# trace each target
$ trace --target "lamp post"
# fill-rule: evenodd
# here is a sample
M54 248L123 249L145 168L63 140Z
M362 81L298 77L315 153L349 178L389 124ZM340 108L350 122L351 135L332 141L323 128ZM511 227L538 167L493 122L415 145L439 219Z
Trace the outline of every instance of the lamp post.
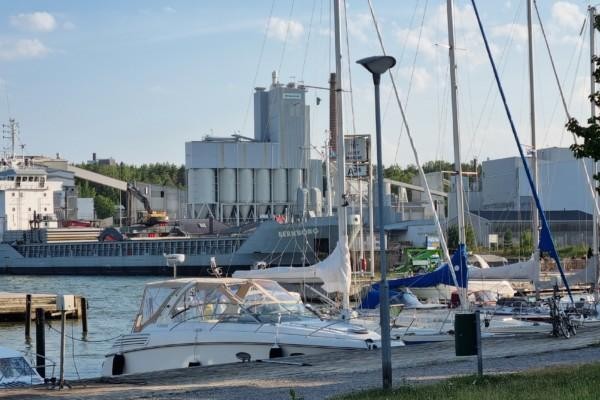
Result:
M389 300L389 288L387 280L387 267L385 251L385 239L383 215L383 208L384 204L383 197L383 177L382 154L381 124L380 111L380 92L379 88L381 75L390 69L396 64L396 60L390 56L373 56L356 61L368 70L372 75L374 85L375 103L376 141L377 165L377 179L379 234L380 250L380 269L381 273L380 294L380 315L381 335L382 357L382 367L383 389L390 389L392 386L392 378L391 355Z

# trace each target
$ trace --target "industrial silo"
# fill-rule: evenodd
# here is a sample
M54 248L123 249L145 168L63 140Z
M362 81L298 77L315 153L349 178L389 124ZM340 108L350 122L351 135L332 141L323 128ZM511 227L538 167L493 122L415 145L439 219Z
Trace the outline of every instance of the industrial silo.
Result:
M233 208L233 204L236 200L236 184L235 169L228 168L219 170L219 201L221 205L222 214L221 219L224 221L231 217Z
M253 172L255 173L254 185L255 184L254 191L255 189L254 198L257 205L256 213L258 217L266 214L271 199L270 194L271 190L270 183L270 174L268 169L257 169Z
M287 202L287 171L284 169L278 168L280 169L272 169L272 201L275 203L283 203ZM283 214L285 206L283 205L274 205L274 214Z
M253 173L252 169L245 168L238 170L238 184L237 199L239 210L239 215L241 219L247 219L248 217L251 206L253 199Z
M302 218L306 216L308 210L309 194L308 189L304 188L298 188L297 191L296 198L295 215L296 215Z
M297 190L302 187L302 169L288 169L288 197L289 201L294 201L292 200L296 198Z
M215 177L215 169L188 169L188 203L193 205L194 217L201 218L206 218L209 213L209 207L216 202Z
M309 194L309 210L314 212L316 217L320 217L322 214L322 201L323 197L320 189L315 187L311 187Z

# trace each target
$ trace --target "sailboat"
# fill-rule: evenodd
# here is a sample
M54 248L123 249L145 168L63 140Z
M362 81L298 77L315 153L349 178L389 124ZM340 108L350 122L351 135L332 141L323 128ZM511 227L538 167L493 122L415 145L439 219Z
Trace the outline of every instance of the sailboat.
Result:
M530 258L526 261L522 261L499 267L489 268L473 268L469 270L469 278L482 280L493 279L522 280L527 280L532 282L536 288L539 284L540 276L540 254L539 245L540 239L539 230L539 215L535 210L532 214L533 242L537 246ZM532 21L532 0L527 0L528 51L528 58L530 106L531 150L531 163L533 179L533 185L536 189L539 185L536 139L535 98L533 64L533 44Z
M476 280L481 283L486 283L487 280L522 279L530 280L535 283L539 282L540 256L542 252L547 252L556 262L563 283L572 301L569 284L567 280L555 247L536 189L537 171L534 152L534 179L529 169L511 118L501 86L496 73L495 73L511 126L536 205L537 211L534 221L534 232L537 238L538 248L529 260L502 267L488 268L469 268L467 279L463 281L457 279L453 285L460 290L465 290L468 281L472 284ZM449 280L448 269L453 263L443 265L431 273L408 278L391 281L390 288L408 287L425 297L430 297L436 291L441 294L438 285L442 284L447 285ZM533 81L531 81L532 133L532 140L535 148L535 125L533 111ZM373 300L377 297L371 293L363 303L364 306L373 306ZM459 198L457 202L458 206L459 226L464 214L461 212L462 202ZM449 35L453 35L450 28L450 17L452 10L451 0L448 4L449 24ZM457 179L457 194L463 191L461 179ZM528 17L531 27L531 3L530 1ZM455 102L454 93L456 87L453 80L453 103ZM452 48L452 42L450 46L451 54L451 63L453 63ZM451 79L455 69L451 67ZM444 297L448 299L448 288ZM455 104L453 104L453 113L455 115ZM477 5L472 1L475 11ZM483 29L480 22L481 31L484 36ZM530 63L530 76L532 73L532 68ZM456 157L456 139L455 141L455 159ZM457 167L457 176L461 176ZM503 280L497 283L503 286ZM538 225L541 227L538 235ZM429 294L423 290L430 290ZM490 61L493 61L490 53ZM465 271L461 270L461 276ZM455 137L457 130L455 126Z
M319 284L326 293L342 293L342 309L345 315L349 313L350 307L351 271L346 209L345 205L345 146L342 109L342 68L340 10L339 0L333 0L334 10L335 50L336 71L335 88L335 106L336 112L335 116L336 136L336 164L337 173L335 189L338 225L338 242L333 252L324 260L314 265L303 267L274 267L244 271L236 271L232 277L249 278L259 278L272 279L281 283L300 282L304 284L308 283Z

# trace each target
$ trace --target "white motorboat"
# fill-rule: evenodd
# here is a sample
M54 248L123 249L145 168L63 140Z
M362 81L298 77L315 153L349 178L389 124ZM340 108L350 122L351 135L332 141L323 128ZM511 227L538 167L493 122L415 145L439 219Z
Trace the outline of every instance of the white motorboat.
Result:
M29 363L22 353L5 347L0 347L0 389L5 388L43 384L44 380L38 373Z
M109 376L199 366L272 359L277 357L314 354L336 349L374 349L380 347L380 337L377 333L343 320L324 320L303 304L299 297L287 291L274 281L230 278L187 278L150 283L146 285L141 306L131 333L118 337L107 355L103 367L103 376ZM403 345L403 341L395 341L393 345Z

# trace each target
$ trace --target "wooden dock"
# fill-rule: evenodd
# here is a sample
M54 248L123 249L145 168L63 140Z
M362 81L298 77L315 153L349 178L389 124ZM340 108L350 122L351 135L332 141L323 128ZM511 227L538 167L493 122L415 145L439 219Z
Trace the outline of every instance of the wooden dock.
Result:
M27 293L20 293L0 292L0 322L20 322L25 321L27 310ZM44 309L46 318L60 318L60 313L57 309L56 302L57 294L29 294L31 297L30 311L31 319L35 319L35 309L40 308ZM76 309L67 313L68 318L79 319L82 315L82 299L85 304L85 299L80 296L75 296L75 305Z

